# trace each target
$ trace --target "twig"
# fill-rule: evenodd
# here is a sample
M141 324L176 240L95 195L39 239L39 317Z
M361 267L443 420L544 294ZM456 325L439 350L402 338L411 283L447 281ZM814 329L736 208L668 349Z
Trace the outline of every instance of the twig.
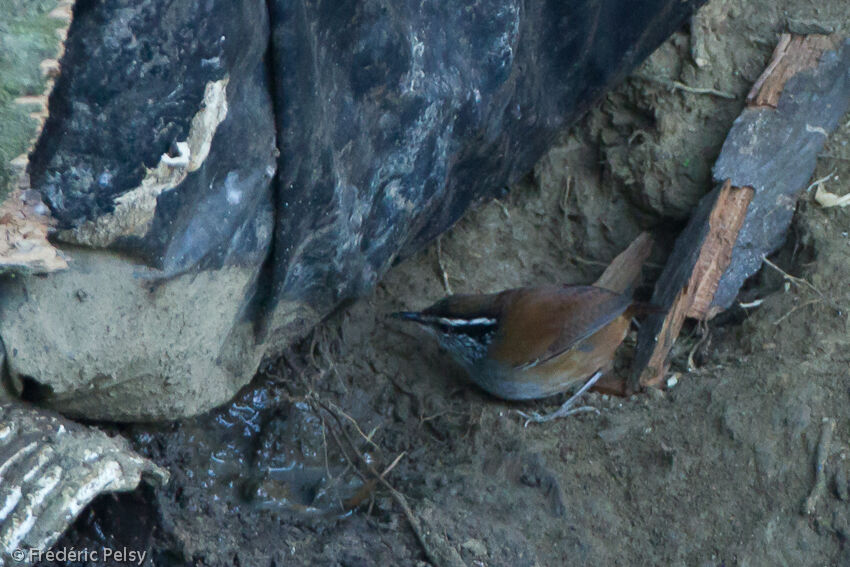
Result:
M499 199L494 199L493 201L501 208L502 212L506 218L506 219L510 220L511 216L509 211L505 204Z
M608 263L592 260L586 259L581 257L577 255L572 255L572 259L577 261L577 262L589 265L603 266L607 267Z
M436 241L436 247L437 261L443 286L447 294L452 294L451 285L450 287L449 277L443 263L441 241L441 237L438 237Z
M831 179L836 172L834 171L819 179L814 181L813 183L808 186L805 192L808 193L815 187Z
M627 146L631 146L632 144L639 136L645 139L649 137L646 131L642 129L637 129L631 134L627 140Z
M438 418L448 414L453 413L447 410L428 416L420 416L420 424L423 424L427 422Z
M711 95L730 100L736 100L738 97L732 93L711 88L693 87L684 84L677 81L671 81L672 87L673 89L677 89L695 94L702 94Z
M769 260L765 257L763 258L764 263L776 270L789 282L801 287L805 287L811 290L826 304L836 310L839 314L843 312L843 310L839 305L829 298L815 286L805 279L790 275L781 268Z
M361 477L364 481L364 483L367 482L366 478L360 471L356 465L353 458L349 455L345 445L340 438L337 432L333 427L328 427L331 434L345 459L357 475ZM331 413L331 415L337 422L343 432L345 432L337 416ZM354 451L356 456L362 460L364 458L357 453L352 445L350 450Z
M406 453L402 452L379 474L371 460L366 458L359 450L344 425L343 418L351 423L360 436L381 453L381 448L371 440L372 435L366 435L355 419L334 404L320 399L311 389L303 373L299 373L298 378L309 391L305 399L318 414L322 409L336 421L336 427L331 426L327 427L344 458L364 483L354 496L346 501L343 506L348 511L360 505L372 492L377 482L388 490L394 500L401 508L416 538L429 562L438 567L465 567L457 551L447 544L443 544L435 538L429 538L427 533L423 530L421 523L408 504L406 498L384 478L396 467ZM355 459L368 474L368 478L355 463ZM345 441L340 437L340 432Z
M687 366L688 372L692 372L696 370L695 355L698 350L707 342L710 344L710 331L705 321L700 319L698 323L698 328L701 332L701 336L689 353L687 359Z
M818 500L825 491L826 483L825 465L829 455L832 437L836 423L834 418L824 418L817 453L815 467L816 477L815 484L811 492L805 501L801 512L805 515L809 516L813 514Z
M310 345L308 351L309 360L312 366L317 369L321 369L316 359L315 352L314 352L318 344L317 331L314 329L311 335Z
M566 216L568 212L568 205L572 187L574 179L571 175L569 175L566 182L564 191L561 199L559 203L560 208L562 213Z
M821 298L809 300L799 305L795 306L778 319L772 324L778 325L787 318L791 315L798 310L817 303L821 302Z
M406 452L404 451L399 454L387 468L380 474L380 478L384 478L388 473L392 471L404 456L405 456Z
M323 334L322 339L318 346L318 350L321 357L327 365L327 367L337 379L338 384L341 386L343 392L347 394L350 391L343 381L341 373L337 369L331 349L331 341Z
M785 280L798 286L810 289L818 296L818 299L810 300L794 307L773 323L776 326L796 311L805 307L819 302L823 302L829 305L840 313L842 311L840 307L832 301L827 298L821 291L807 280L791 275L765 257L763 260L765 264L769 266L781 274Z
M822 295L820 291L812 284L805 279L793 276L765 257L763 262L781 274L785 279L802 287L807 287Z
M823 159L830 159L840 161L850 161L850 157L848 157L840 156L828 153L822 153L817 156L817 157Z
M324 459L326 474L329 479L333 479L329 467L329 462L327 441L326 428L326 424L324 419L320 416L322 427L321 429L322 433L322 439Z
M401 508L409 524L427 559L433 564L439 567L445 566L450 567L465 567L456 552L451 548L439 545L438 542L431 543L422 528L421 523L408 504L406 498L387 481L385 477L399 462L405 453L401 453L382 473L378 473L374 467L356 448L351 438L345 429L337 413L338 410L323 403L324 408L331 414L340 426L340 431L346 439L350 448L362 465L372 477L367 483L372 483L376 481L389 491L394 500ZM338 444L342 442L332 427L331 432ZM353 422L357 430L362 432L357 423ZM347 451L343 450L343 454L348 458ZM343 414L346 418L352 420L350 416Z
M440 567L444 566L451 567L466 567L460 558L454 549L432 544L423 529L419 520L407 502L406 498L384 479L380 477L378 480L390 493L394 500L402 510L428 561L434 565Z
M775 71L786 52L791 41L791 35L787 33L782 33L772 55L771 61L754 83L747 96L747 102L750 103L755 100L769 76Z
M650 82L662 85L673 90L680 90L694 94L711 95L730 100L737 100L739 97L732 93L711 88L703 87L693 87L685 84L678 81L649 76L638 73L635 77Z
M372 441L372 436L377 429L377 426L370 435L365 434L355 419L340 408L331 402L323 403L325 402L319 402L324 406L331 409L351 422L351 423L360 436L369 444L377 450L381 450L379 446Z

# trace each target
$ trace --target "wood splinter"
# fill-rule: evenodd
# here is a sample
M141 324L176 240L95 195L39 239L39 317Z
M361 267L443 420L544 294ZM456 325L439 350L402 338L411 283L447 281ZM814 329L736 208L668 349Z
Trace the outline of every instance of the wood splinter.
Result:
M653 303L663 309L663 313L651 314L643 325L639 336L634 368L640 370L636 377L639 386L654 386L660 384L666 372L666 359L680 331L686 317L708 319L714 316L711 303L721 277L729 265L735 243L754 193L751 187L734 187L729 179L721 186L702 200L693 219L707 215L705 222L691 223L679 239L653 295ZM654 338L654 349L641 349L641 339L651 333Z

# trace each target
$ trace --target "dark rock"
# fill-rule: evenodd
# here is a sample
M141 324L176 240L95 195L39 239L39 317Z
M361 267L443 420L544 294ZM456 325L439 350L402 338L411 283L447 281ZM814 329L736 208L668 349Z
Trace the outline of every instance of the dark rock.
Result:
M275 0L272 5L277 121L280 142L278 219L274 266L276 300L305 302L322 314L342 300L366 293L396 259L408 256L453 224L470 204L492 197L527 173L563 126L576 118L611 84L647 55L698 3L659 1L637 3L611 1L523 3L517 0L491 0L468 6L436 1L401 6L381 0L327 4Z

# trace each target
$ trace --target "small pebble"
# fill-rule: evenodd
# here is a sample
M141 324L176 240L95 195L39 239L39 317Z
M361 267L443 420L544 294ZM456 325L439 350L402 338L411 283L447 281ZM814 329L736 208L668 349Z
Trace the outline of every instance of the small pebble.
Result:
M786 22L788 30L792 33L800 35L811 35L815 34L828 35L835 31L835 27L827 22L823 22L812 19L796 18L789 17Z
M628 434L631 429L629 425L620 425L616 426L613 426L598 432L597 435L607 444L613 444L623 439Z
M469 539L460 546L464 549L469 552L476 557L483 557L488 554L487 549L485 545L481 540L475 539Z
M664 391L659 388L653 387L647 388L647 393L650 399L655 400L663 400L666 396Z

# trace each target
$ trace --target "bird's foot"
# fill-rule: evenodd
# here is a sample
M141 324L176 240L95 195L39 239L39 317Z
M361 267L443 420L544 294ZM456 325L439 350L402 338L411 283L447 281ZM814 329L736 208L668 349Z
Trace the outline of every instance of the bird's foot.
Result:
M578 401L602 376L604 372L598 371L586 381L586 383L557 410L549 414L540 414L536 412L526 413L518 410L514 410L526 420L524 426L525 428L530 422L541 423L550 421L579 413L590 412L600 413L598 409L590 406L573 407Z

